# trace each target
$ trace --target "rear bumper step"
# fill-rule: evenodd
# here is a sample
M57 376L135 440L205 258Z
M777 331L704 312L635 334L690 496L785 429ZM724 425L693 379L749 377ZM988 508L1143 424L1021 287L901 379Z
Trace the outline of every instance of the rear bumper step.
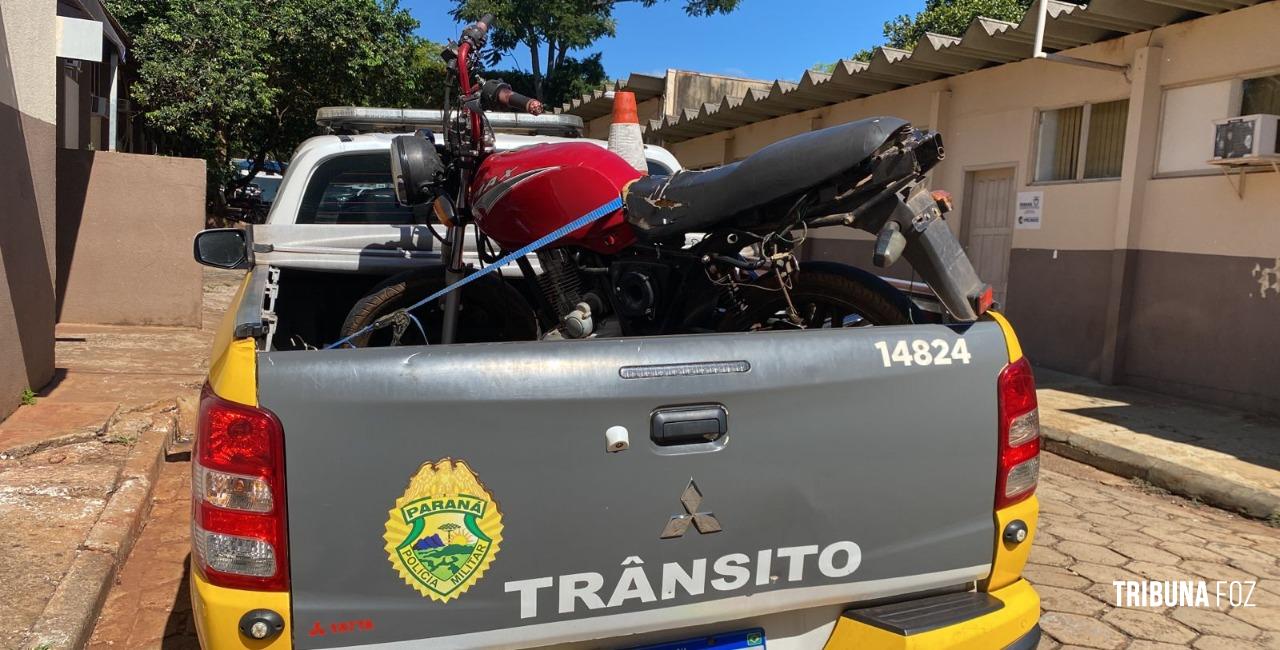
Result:
M963 592L936 596L915 600L846 611L844 616L858 622L873 626L903 636L907 636L946 627L998 611L1004 607L1003 602L987 593L977 592Z
M989 592L951 593L891 604L847 610L840 618L826 646L827 650L854 648L863 650L987 650L1000 647L1009 650L1030 650L1036 647L1041 635L1038 623L1040 612L1039 596L1024 578L1005 587Z

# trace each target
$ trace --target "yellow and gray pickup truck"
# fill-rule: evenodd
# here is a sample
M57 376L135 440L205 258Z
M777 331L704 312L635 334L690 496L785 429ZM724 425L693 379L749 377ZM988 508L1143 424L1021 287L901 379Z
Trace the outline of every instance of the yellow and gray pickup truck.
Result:
M699 648L1034 648L1039 640L1039 598L1021 574L1036 533L1039 430L1032 371L1008 322L992 311L974 323L628 338L319 350L302 341L334 340L346 309L372 279L254 262L251 248L218 263L249 269L216 339L193 455L192 598L201 643L207 648Z

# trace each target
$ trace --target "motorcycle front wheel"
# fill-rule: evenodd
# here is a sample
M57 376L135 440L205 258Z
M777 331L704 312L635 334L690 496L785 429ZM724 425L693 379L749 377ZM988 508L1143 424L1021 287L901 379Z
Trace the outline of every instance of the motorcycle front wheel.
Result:
M455 343L468 343L536 340L538 336L537 322L533 311L518 291L499 279L489 276L477 280L461 288L460 306ZM407 307L445 287L444 268L436 267L422 271L413 271L394 276L377 286L350 309L341 330L341 337L347 337L395 310ZM410 312L417 322L411 322L396 344L405 345L438 344L441 340L444 298L440 298ZM380 347L392 344L393 330L387 327L353 339L351 343L356 347Z
M882 293L852 278L833 273L813 270L802 270L789 279L789 288L784 292L775 274L758 283L740 286L739 292L742 302L739 308L730 310L720 324L720 332L735 332L878 326L908 324L911 317Z

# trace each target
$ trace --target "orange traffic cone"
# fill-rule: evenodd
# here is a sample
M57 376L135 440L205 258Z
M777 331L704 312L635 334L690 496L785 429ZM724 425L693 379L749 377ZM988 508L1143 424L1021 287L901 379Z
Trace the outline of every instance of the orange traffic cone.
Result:
M607 148L617 154L642 173L647 173L647 165L641 128L639 123L635 96L633 92L617 91L614 95L613 109Z

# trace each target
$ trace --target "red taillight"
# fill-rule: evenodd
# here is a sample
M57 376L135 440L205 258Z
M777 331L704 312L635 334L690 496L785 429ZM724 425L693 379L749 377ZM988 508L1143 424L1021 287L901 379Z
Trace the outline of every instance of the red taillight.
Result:
M1028 498L1034 493L1038 479L1040 444L1037 397L1032 369L1027 359L1023 358L1003 368L998 379L999 421L999 456L995 504L997 510Z
M287 590L289 585L284 490L283 432L278 420L269 411L222 400L206 385L201 398L197 435L193 449L192 532L194 568L211 583L223 587L260 590Z
M994 299L993 288L989 285L984 285L982 290L971 298L972 305L976 314L981 315L987 312L994 304Z

